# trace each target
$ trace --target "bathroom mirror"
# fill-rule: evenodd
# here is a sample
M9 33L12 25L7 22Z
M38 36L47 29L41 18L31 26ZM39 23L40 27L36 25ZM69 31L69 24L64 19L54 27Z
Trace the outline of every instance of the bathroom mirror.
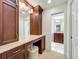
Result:
M64 13L63 12L55 15L55 18L56 22L55 20L56 26L56 32L64 32Z
M19 37L22 38L23 38L30 34L30 18L29 7L25 5L25 3L19 1Z
M63 11L61 12L57 12L59 13L52 14L52 27L53 39L54 44L55 43L59 43L63 44L64 42L64 19L65 21L64 16L64 12ZM63 51L62 50L62 52L63 52Z
M64 12L59 12L61 13L57 13L53 15L52 16L54 27L54 32L62 32L63 34L64 30ZM53 29L52 28L52 30L53 30Z

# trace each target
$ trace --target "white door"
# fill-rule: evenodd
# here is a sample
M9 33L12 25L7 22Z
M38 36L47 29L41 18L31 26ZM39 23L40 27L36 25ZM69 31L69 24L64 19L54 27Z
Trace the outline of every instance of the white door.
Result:
M78 59L78 1L76 0L72 0L72 59Z

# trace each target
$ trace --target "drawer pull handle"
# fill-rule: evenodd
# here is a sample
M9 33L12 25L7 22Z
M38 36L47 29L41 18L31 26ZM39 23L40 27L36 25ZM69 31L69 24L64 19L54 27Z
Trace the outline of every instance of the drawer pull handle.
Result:
M12 53L16 53L20 51L21 50L18 50L14 52Z

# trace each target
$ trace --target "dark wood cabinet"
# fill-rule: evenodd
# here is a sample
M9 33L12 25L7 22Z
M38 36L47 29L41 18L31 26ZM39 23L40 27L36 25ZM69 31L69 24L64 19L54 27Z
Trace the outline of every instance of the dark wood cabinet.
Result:
M20 45L22 46L19 46L10 50L5 52L0 55L0 59L2 58L3 59L25 59L25 45Z
M0 59L2 59L1 53L0 55Z
M38 39L41 39L37 41L33 44L39 47L39 53L42 54L45 49L45 36L42 37Z
M30 15L30 34L38 35L42 34L42 13L43 9L39 6L35 6L37 7L34 7L34 11L33 14Z
M18 17L18 0L0 0L0 45L8 43L15 41L19 40L18 39L18 34L19 36L18 31L18 20L19 22ZM16 3L15 4L15 2L16 2Z
M4 57L1 59L25 59L25 46L23 45L18 47L17 47L8 51L1 55Z
M39 50L40 51L38 51L41 55L45 49L45 36L43 36L41 37L36 39L29 42L16 47L7 51L5 51L5 52L0 54L0 59L28 59L29 58L29 54L28 49L32 47L34 45L38 46Z
M40 47L40 51L38 52L42 53L43 53L43 52L45 49L45 36L41 37Z
M24 59L25 57L24 51L25 52L23 49L22 51L20 51L13 55L7 58L8 59Z
M64 43L64 33L54 33L54 42L60 43Z

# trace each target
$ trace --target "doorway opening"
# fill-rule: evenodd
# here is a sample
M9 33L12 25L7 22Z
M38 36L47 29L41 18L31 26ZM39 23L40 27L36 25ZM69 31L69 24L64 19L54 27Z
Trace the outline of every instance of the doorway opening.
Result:
M52 25L51 30L52 28L52 34L53 38L51 44L51 50L54 51L58 52L59 53L64 54L64 12L59 12L61 13L52 14Z

